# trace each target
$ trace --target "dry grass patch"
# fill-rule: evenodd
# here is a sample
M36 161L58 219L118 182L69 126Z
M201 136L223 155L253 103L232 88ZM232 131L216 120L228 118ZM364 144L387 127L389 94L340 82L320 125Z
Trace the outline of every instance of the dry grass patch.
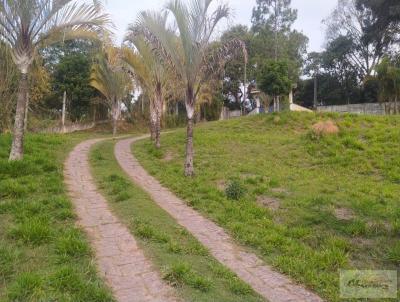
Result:
M353 211L347 208L338 208L334 209L334 216L339 220L349 221L354 219L355 217L355 215Z
M338 126L331 120L326 120L328 121L321 121L317 123L312 126L312 131L316 136L320 137L328 135L338 134L340 131Z
M273 198L266 196L258 196L257 199L257 203L271 210L275 211L279 209L281 204L279 200L275 198Z
M216 185L218 189L219 190L225 192L226 188L227 188L227 184L225 180L218 180L216 183Z
M172 161L175 157L175 153L174 155L173 153L169 151L169 152L166 153L163 159L164 162L168 162Z

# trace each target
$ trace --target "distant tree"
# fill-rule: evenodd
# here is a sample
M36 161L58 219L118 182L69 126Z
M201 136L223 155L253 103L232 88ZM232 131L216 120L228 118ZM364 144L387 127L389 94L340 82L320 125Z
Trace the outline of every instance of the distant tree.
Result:
M309 53L306 61L306 65L304 71L305 74L312 77L314 82L313 102L313 106L315 110L316 109L318 105L318 76L321 72L322 64L322 53L312 52L310 53Z
M285 59L291 62L291 77L295 82L298 79L309 39L303 34L291 28L297 18L297 11L291 8L291 0L258 0L256 6L253 11L252 24L252 29L254 36L250 44L249 50L251 66L256 66L255 74L257 71L257 67L262 65L266 58L272 58L276 60L281 59Z
M54 67L54 71L52 75L52 89L54 93L52 98L48 100L53 101L57 108L61 108L61 101L63 93L66 92L69 105L69 112L71 120L78 120L88 115L90 110L91 102L97 95L96 90L90 86L90 75L93 58L88 56L83 53L81 54L77 53L75 54L71 54L61 57L60 62Z
M110 45L105 45L102 51L98 55L95 63L92 68L90 85L99 91L104 96L103 103L110 109L113 123L113 136L117 135L118 119L120 118L122 101L132 90L132 82L127 73L123 69L120 49Z
M399 107L398 105L400 93L400 68L393 65L389 58L385 57L382 61L377 67L377 77L379 81L380 85L380 100L383 102L389 102L391 107L389 111L396 114L399 113Z
M365 33L364 39L368 41L377 41L375 42L383 41L387 44L392 44L399 40L400 32L399 26L400 22L400 2L397 0L357 0L357 6L361 9L370 9L372 13L372 22L366 24L364 29Z
M252 78L252 68L251 64L245 64L245 60L242 54L238 54L226 63L224 69L224 81L222 93L227 99L231 95L234 99L236 104L240 104L241 100L245 93L241 87L245 80L248 82L243 85L246 85ZM245 44L247 49L250 50L251 41L253 38L252 34L246 26L242 25L237 25L224 32L221 38L221 43L226 43L234 39L238 39L242 40Z
M328 43L326 51L322 54L322 67L324 68L325 72L329 74L331 78L340 83L341 89L344 93L345 97L345 102L348 104L352 102L352 90L357 89L360 83L359 74L352 64L349 60L349 54L352 50L352 41L348 37L340 36L333 40Z
M261 70L258 80L258 87L265 93L270 96L274 97L275 104L279 104L279 97L281 96L288 95L292 87L292 82L289 75L289 63L285 60L281 60L277 61L273 60L267 60Z
M355 71L359 74L360 82L367 76L372 75L375 67L380 61L383 56L387 51L389 45L385 36L378 36L373 39L366 39L366 28L373 23L374 19L371 9L365 6L357 5L357 0L339 0L337 6L329 17L325 22L328 26L327 31L327 43L340 39L347 42L346 60Z
M297 18L297 10L290 8L291 0L257 0L256 6L253 10L253 14L252 18L253 28L256 31L262 30L264 28L268 28L273 30L274 36L274 57L277 61L278 57L279 37L280 32L284 34L290 32L291 27Z

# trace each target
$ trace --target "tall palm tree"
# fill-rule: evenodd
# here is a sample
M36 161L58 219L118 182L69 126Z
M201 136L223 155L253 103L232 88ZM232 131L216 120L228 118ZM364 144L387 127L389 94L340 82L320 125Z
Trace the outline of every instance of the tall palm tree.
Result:
M136 49L125 48L123 57L125 61L130 68L136 79L140 84L143 91L147 96L150 101L150 128L152 135L152 138L154 133L155 144L158 149L161 145L160 140L161 122L164 104L166 96L170 94L170 90L173 79L173 74L168 70L167 65L163 62L161 57L154 52L151 45L141 36L136 35L137 31L134 25L129 26L127 35L125 40L131 44ZM158 20L166 24L167 14L159 14Z
M92 69L90 85L99 91L104 96L105 104L111 111L113 126L113 135L117 135L117 125L121 110L122 99L127 96L132 89L132 83L127 73L123 69L120 49L110 45L106 45L104 49L98 56L96 61Z
M8 45L12 50L12 54L13 60L19 70L20 76L19 86L17 98L17 104L12 145L10 155L10 160L19 160L23 158L24 124L24 116L28 90L28 76L33 60L38 49L47 45L66 39L91 36L94 31L106 25L109 22L108 15L101 13L100 1L94 0L93 4L86 3L82 3L72 0L0 0L0 40Z
M230 15L230 8L226 5L219 5L211 14L209 11L213 0L190 0L186 2L179 0L172 0L167 4L166 8L173 16L179 32L179 48L175 42L176 40L170 30L166 28L164 24L157 19L155 14L144 12L140 15L137 25L141 32L153 45L159 49L161 53L173 67L176 73L185 85L185 103L187 115L187 135L185 169L185 176L194 176L193 141L193 136L194 120L196 100L202 84L207 81L210 73L214 72L215 67L221 67L221 62L225 59L235 50L245 50L244 43L238 40L231 41L222 46L217 49L210 43L211 37L214 32L216 27L222 20Z

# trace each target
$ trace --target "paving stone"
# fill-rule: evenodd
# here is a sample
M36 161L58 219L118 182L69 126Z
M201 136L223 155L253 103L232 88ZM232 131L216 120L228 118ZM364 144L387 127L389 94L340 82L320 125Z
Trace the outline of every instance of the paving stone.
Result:
M79 223L87 233L95 252L98 268L105 280L112 290L117 302L175 302L179 301L173 289L162 281L160 274L154 268L151 263L144 255L143 251L139 249L135 240L129 231L112 213L104 197L98 193L90 172L88 154L91 147L102 140L89 140L78 145L70 154L65 164L64 178L71 198L74 204Z

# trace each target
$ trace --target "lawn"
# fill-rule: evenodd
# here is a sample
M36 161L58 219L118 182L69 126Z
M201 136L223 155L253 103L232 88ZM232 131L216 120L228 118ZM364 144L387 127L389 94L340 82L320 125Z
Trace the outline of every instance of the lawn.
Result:
M93 260L93 255L85 236L80 229L75 226L76 219L70 200L66 194L63 181L63 163L69 151L80 141L88 137L88 134L77 134L73 135L27 135L25 147L26 154L24 161L8 163L8 155L11 138L6 135L0 135L0 301L51 301L92 302L113 301L109 291L98 277Z
M195 132L195 162L197 176L192 179L183 176L185 134L183 130L162 136L162 150L155 150L147 139L134 145L133 151L147 170L194 208L226 229L237 241L250 248L278 270L290 276L330 301L339 301L339 270L352 268L363 269L398 269L400 264L400 202L400 118L325 114L286 113L278 115L265 115L199 125ZM340 133L317 138L310 130L314 122L333 119L340 129Z
M108 200L113 211L130 230L147 256L160 271L163 279L174 287L183 301L198 302L209 302L213 301L224 302L250 302L263 301L251 288L211 257L208 251L192 236L184 229L176 223L174 219L157 205L143 190L131 183L128 176L124 174L114 157L114 142L108 141L99 144L94 147L90 155L93 175L102 193Z

